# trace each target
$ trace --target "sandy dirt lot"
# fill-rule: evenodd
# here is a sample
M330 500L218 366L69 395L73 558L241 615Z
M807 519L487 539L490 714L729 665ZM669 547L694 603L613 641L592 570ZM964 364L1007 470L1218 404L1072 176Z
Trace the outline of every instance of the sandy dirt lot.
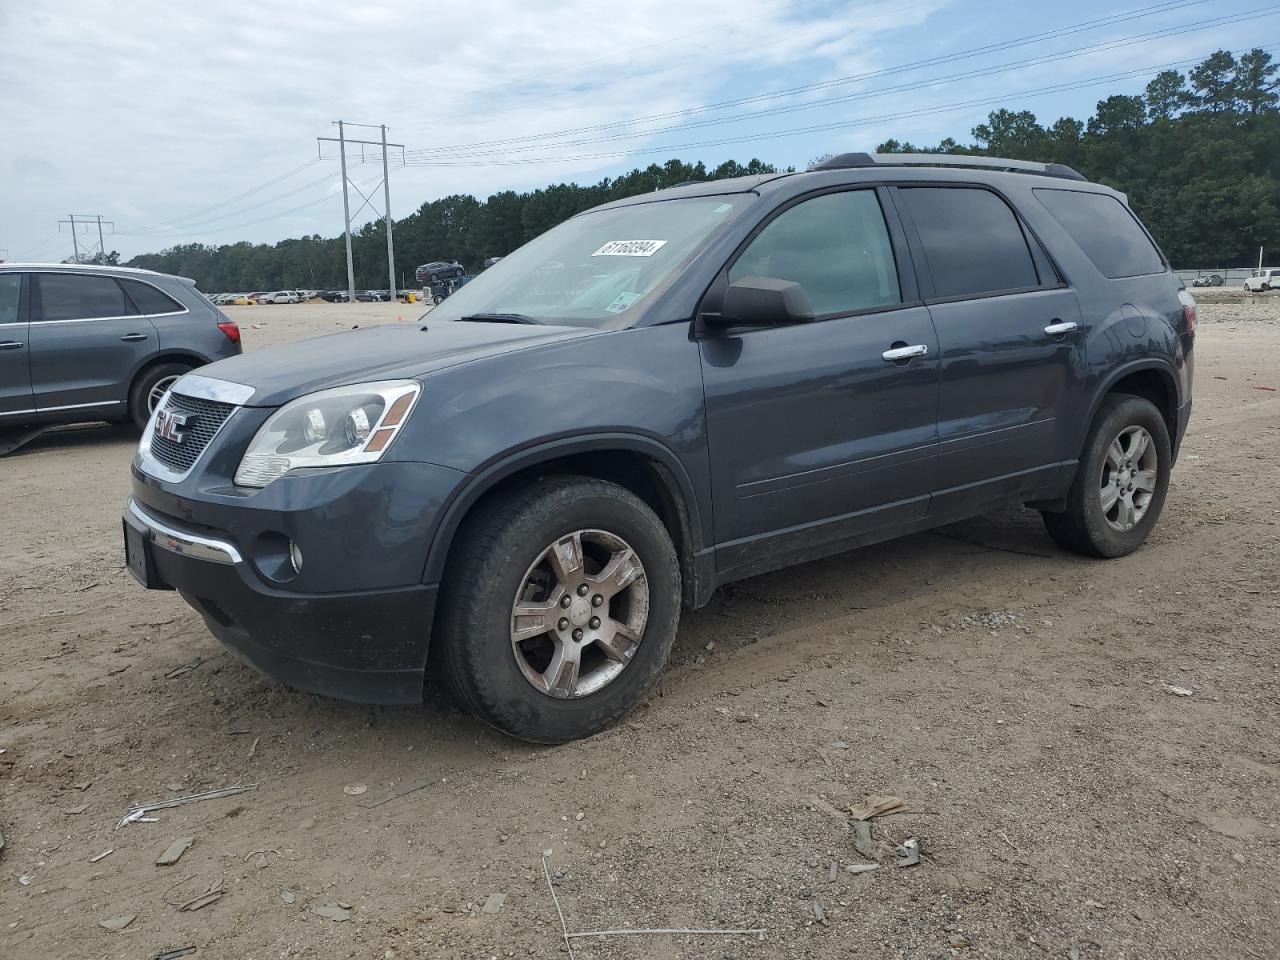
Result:
M0 957L148 958L192 946L200 958L567 957L543 867L543 853L570 932L633 928L764 928L764 935L574 937L578 959L817 957L1275 958L1280 950L1280 482L1280 378L1280 295L1203 305L1197 349L1196 411L1161 524L1144 550L1117 562L1089 561L1057 550L1031 512L1015 510L734 585L682 622L675 658L656 695L618 726L583 743L540 749L505 739L435 698L422 708L376 709L300 695L267 680L223 650L175 594L143 592L122 567L119 518L135 436L105 426L51 434L0 463L5 519L0 562ZM380 304L234 308L249 349L317 333L419 316L421 308ZM900 796L908 812L875 819L871 858L856 852L848 809L870 793ZM157 822L115 826L131 805L239 784L258 785L242 795L156 812ZM923 862L897 869L892 846L916 837ZM159 854L183 836L194 841L174 866L156 866Z

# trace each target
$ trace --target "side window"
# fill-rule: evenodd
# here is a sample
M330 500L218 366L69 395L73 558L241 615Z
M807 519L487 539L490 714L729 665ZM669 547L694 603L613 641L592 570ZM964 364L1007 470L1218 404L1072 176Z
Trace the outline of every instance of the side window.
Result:
M1039 279L1021 225L1005 201L992 191L975 188L902 188L901 193L917 229L932 278L937 298L975 296L1040 286Z
M130 298L140 313L149 315L178 312L182 312L185 308L175 300L152 285L133 280L122 279L118 282L124 285Z
M0 325L17 322L19 310L22 275L17 273L0 274Z
M112 277L51 273L34 274L38 281L42 310L41 320L49 321L89 319L131 315L134 311L127 303L122 289Z
M729 270L729 282L749 276L774 278L796 282L806 291L816 316L835 315L897 303L901 300L893 251L881 207L872 189L822 195L800 203L779 215L760 232Z
M1111 279L1162 273L1166 269L1163 259L1130 210L1116 198L1105 194L1043 188L1033 190L1037 197L1103 275Z

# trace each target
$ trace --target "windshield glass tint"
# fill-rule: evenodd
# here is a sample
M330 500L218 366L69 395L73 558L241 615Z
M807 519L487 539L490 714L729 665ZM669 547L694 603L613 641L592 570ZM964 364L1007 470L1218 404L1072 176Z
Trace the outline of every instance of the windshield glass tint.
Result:
M628 326L638 304L670 279L695 251L754 197L740 194L667 200L587 213L568 220L526 244L477 276L429 314L432 319L453 319L478 314L520 314L546 324L618 328Z

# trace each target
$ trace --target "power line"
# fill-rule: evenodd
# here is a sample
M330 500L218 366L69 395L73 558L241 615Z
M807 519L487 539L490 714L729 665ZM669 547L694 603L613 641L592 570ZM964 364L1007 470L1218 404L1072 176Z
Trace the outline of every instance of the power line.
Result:
M574 134L595 132L644 123L673 119L796 95L914 70L922 67L939 65L1020 47L1155 15L1204 4L1209 0L1171 0L1164 2L1009 40L996 42L947 54L833 79L651 115L542 133L409 151L413 155L424 155L469 149L475 147L497 146L528 141L541 141Z
M1203 22L1158 30L1061 52L963 72L946 76L936 77L799 104L792 104L736 115L611 136L565 141L552 144L530 144L502 149L477 150L447 155L451 159L490 156L509 156L514 152L553 148L557 149L653 136L660 134L735 123L783 114L789 114L891 94L923 89L937 85L997 75L1029 67L1064 61L1100 52L1109 51L1161 39L1197 32L1217 26L1242 22L1280 13L1280 4L1257 11L1248 11Z
M184 222L197 218L204 213L238 201L270 187L286 179L319 162L318 158L314 158L241 193L190 212L156 224L150 225L156 228L179 222Z
M1094 86L1170 69L1195 65L1204 60L1202 56L1062 84L1005 93L998 95L899 113L891 113L836 122L694 143L669 144L636 150L624 150L607 153L500 160L433 161L412 159L406 163L411 166L444 167L487 165L500 166L572 162L612 158L637 154L658 154L678 150L712 147L848 128L1003 103L1016 97L1034 97ZM1269 50L1273 47L1254 44L1249 47Z

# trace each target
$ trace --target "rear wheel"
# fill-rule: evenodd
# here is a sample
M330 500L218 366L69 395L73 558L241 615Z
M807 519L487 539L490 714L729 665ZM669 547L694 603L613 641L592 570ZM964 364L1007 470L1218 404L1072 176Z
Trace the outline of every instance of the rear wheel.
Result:
M559 743L596 733L629 711L652 685L667 660L676 633L680 601L680 575L674 547L662 523L640 499L622 487L592 479L553 476L487 506L462 526L445 580L436 653L443 678L463 707L509 735L533 742Z
M150 416L165 394L179 378L193 368L190 364L175 362L158 364L144 371L135 381L131 389L129 399L129 416L140 430L145 428Z
M1042 514L1047 531L1062 546L1077 553L1112 559L1133 552L1143 543L1159 518L1167 493L1172 460L1170 438L1163 416L1151 401L1133 395L1115 394L1105 399L1091 431L1072 486L1068 494L1066 511Z

